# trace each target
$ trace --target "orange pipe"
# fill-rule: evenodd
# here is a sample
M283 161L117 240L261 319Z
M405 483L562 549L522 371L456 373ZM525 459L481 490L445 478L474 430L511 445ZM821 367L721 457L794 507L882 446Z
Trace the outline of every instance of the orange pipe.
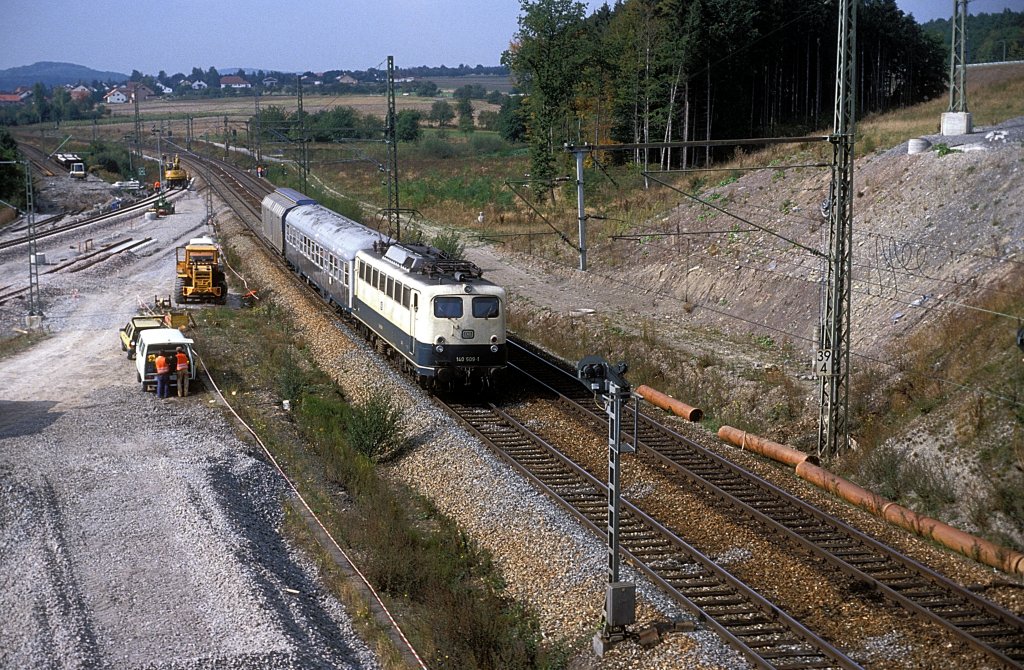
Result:
M789 465L796 466L805 461L809 460L814 463L818 462L817 457L782 444L777 443L730 426L722 425L718 432L718 438L731 443L744 449L748 449L769 458Z
M675 399L670 397L663 393L645 385L642 385L636 388L636 394L654 405L671 412L692 422L698 422L703 418L703 413L701 409L693 407Z
M924 516L874 493L819 466L816 457L784 445L765 439L730 426L722 426L717 433L720 439L783 463L794 465L797 476L893 524L985 564L1011 574L1024 575L1024 554L977 537L929 517Z
M893 524L985 564L1011 574L1024 575L1024 554L977 537L934 519L920 514L871 492L812 463L806 461L796 465L796 475Z

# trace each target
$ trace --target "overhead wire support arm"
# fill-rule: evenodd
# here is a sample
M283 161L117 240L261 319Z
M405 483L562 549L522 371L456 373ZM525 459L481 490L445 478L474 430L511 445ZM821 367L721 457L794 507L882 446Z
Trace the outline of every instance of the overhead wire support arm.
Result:
M584 272L587 268L586 222L589 217L585 214L585 197L583 164L585 155L597 151L628 151L646 149L753 145L807 143L827 141L830 137L816 136L706 140L620 144L585 144L577 145L569 143L564 145L564 150L575 155L577 195L577 217L579 240L577 248L579 255L579 269ZM778 237L777 234L685 192L679 192L721 212ZM822 253L787 238L781 239L821 257ZM644 179L651 179L671 188L675 188L663 181L653 178L651 171L643 170Z
M752 227L784 241L808 252L817 257L825 258L825 254L818 250L802 244L796 241L781 235L767 228L735 214L711 202L658 179L645 171L643 175L662 185L682 195Z
M514 183L506 179L504 184L536 214L540 217L543 222L551 228L554 234L558 235L561 240L578 251L578 247L575 247L570 239L566 235L550 222L550 220L538 209L534 206L532 202L515 188Z

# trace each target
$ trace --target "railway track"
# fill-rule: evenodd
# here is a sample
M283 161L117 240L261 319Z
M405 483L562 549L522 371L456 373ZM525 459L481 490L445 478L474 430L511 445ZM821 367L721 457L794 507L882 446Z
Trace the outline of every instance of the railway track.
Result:
M624 436L623 440L636 445L637 452L655 460L688 482L703 489L748 518L754 518L762 527L825 560L828 564L872 588L911 613L940 625L974 648L1010 667L1024 667L1024 620L919 563L713 453L646 416L626 408L622 424L637 426L638 437ZM510 364L532 382L554 394L561 403L599 428L607 425L607 417L593 409L592 396L573 374L514 341L510 341Z
M907 557L749 473L641 414L636 417L639 435L637 451L666 465L681 477L716 496L739 513L824 560L838 570L866 584L915 615L936 623L1002 665L1024 668L1024 620L982 598ZM622 548L628 559L675 599L707 621L726 640L759 667L859 667L841 651L772 605L637 507L625 503ZM602 537L605 531L608 495L603 484L564 457L495 406L455 404L448 410L525 475ZM515 369L602 430L607 426L605 414L589 409L593 398L572 373L536 355L510 338L510 362ZM259 200L269 189L265 182L233 167L188 162L247 223L260 220Z
M861 667L836 648L797 622L635 506L624 501L621 514L620 549L636 567L649 576L678 602L703 619L731 645L760 668L856 668ZM492 447L504 459L600 536L605 532L607 521L607 487L514 419L492 404L466 404L446 401L445 406L462 424Z
M273 187L263 180L222 160L186 153L183 148L180 156L182 164L193 174L201 175L214 191L238 216L251 225L251 221L261 222L261 205L263 197L272 191Z
M34 238L37 240L73 231L103 222L113 218L137 212L146 210L161 197L159 193L121 208L84 219L52 226L35 232ZM9 249L29 243L31 237L26 234L4 241L0 241L0 251Z
M60 174L66 174L67 170L62 166L51 158L42 150L28 144L20 143L19 150L35 171L42 176L50 177Z

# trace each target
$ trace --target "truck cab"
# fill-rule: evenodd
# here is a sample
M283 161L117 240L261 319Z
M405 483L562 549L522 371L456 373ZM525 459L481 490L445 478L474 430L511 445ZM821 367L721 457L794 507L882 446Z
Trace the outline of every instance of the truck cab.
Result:
M196 380L196 359L192 346L194 341L184 336L179 330L172 328L156 328L144 330L139 334L136 347L137 351L136 361L137 375L137 380L141 385L143 391L156 387L156 378L155 359L161 354L173 357L176 353L176 348L181 346L189 361L189 380Z
M119 334L122 350L127 352L127 356L129 360L135 359L137 342L139 335L145 330L165 327L164 319L159 316L149 316L141 315L139 316L133 316L126 325L119 330Z

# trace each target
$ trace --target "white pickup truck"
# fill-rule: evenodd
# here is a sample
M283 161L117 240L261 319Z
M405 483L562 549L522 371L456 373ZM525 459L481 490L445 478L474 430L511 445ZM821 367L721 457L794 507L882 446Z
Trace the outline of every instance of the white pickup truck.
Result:
M174 358L178 346L182 347L189 360L189 380L196 380L196 364L195 355L192 349L193 340L185 337L177 328L154 328L145 330L139 333L136 345L136 354L137 380L145 391L156 386L156 380L155 359L161 354ZM170 367L174 370L174 364Z

